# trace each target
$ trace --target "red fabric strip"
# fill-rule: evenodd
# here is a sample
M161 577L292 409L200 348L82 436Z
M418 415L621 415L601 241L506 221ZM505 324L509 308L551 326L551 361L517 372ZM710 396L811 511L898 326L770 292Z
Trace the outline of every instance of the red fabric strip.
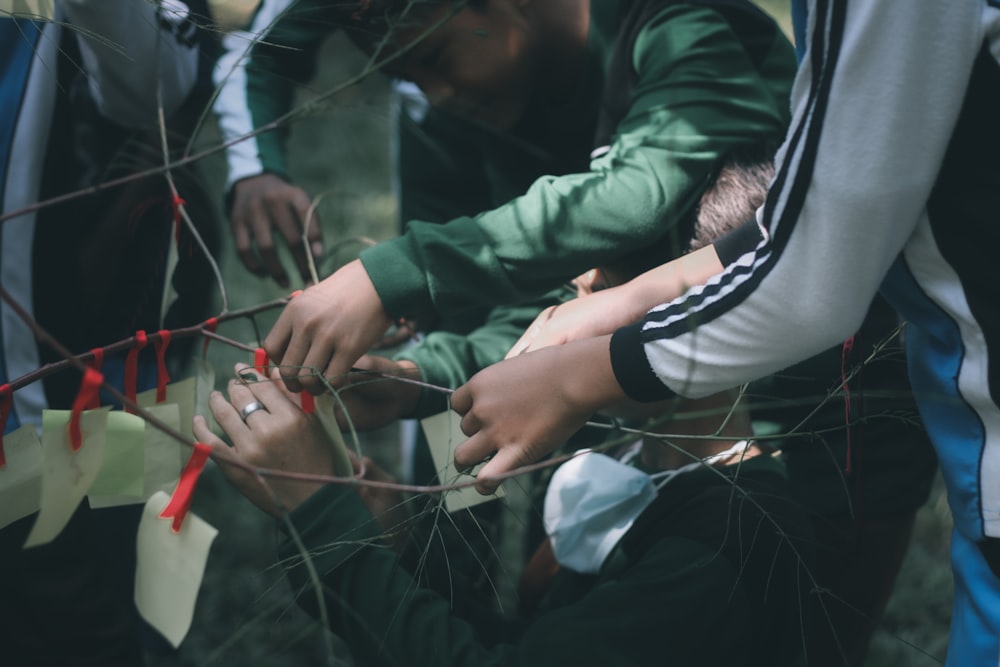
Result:
M79 391L73 403L71 417L68 427L71 450L77 452L82 446L81 413L91 405L98 401L99 392L104 380L103 375L93 368L88 368L84 375Z
M315 401L313 395L306 391L302 391L300 394L301 403L301 407L304 413L311 414L315 412Z
M195 486L211 452L211 446L200 442L195 442L192 454L183 470L179 481L173 492L167 505L160 514L160 518L173 518L172 528L173 532L179 533L183 522L189 512Z
M206 320L203 324L202 329L215 333L218 326L218 318L213 317ZM207 350L211 339L206 336L203 345L203 359L207 357Z
M124 382L125 396L131 403L135 404L137 391L138 353L147 343L147 335L145 331L140 330L135 333L135 346L128 352L125 363L124 376ZM135 413L132 408L126 405L125 408L126 412Z
M158 369L157 384L157 403L162 403L166 401L167 389L167 385L170 379L166 365L165 354L171 339L171 331L163 329L158 332L159 337L154 343L156 352Z
M269 376L269 360L266 351L262 348L257 348L255 352L254 361L255 370L262 376L262 379L267 379Z
M3 445L3 436L11 409L13 392L9 384L0 385L0 469L6 466L6 460Z
M104 348L95 348L91 350L93 357L89 365L91 369L99 372L103 366L104 358ZM98 409L100 406L100 391L94 393L91 402L83 407L84 410Z

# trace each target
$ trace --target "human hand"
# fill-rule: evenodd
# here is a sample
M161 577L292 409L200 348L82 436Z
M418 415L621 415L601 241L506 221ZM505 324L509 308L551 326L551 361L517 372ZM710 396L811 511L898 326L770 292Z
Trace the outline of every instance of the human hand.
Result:
M270 379L258 379L252 368L238 363L235 370L242 380L231 380L228 385L229 401L219 392L212 392L210 406L216 420L233 443L230 449L210 430L202 416L194 417L194 435L200 441L213 446L213 454L231 483L252 502L265 512L278 516L297 507L321 487L321 483L271 477L267 478L267 488L253 475L232 465L225 465L226 460L234 458L256 468L267 468L287 472L329 475L347 475L352 471L337 471L334 467L334 452L317 417L303 412L299 406L296 396L283 387L275 372ZM243 420L239 411L256 400L265 407L252 412ZM241 378L258 380L249 382Z
M352 373L344 380L334 384L338 391L337 418L340 428L346 431L349 427L347 416L355 429L363 431L379 428L407 415L415 409L421 394L421 388L416 385L391 379L393 376L419 379L419 371L414 363L407 360L396 361L375 355L365 355L354 364L354 368L368 372Z
M523 353L587 338L607 335L642 318L646 311L644 304L637 307L620 293L617 288L611 288L579 297L555 306L551 306L542 311L508 352L505 358L510 359Z
M265 339L263 345L270 359L280 366L281 375L288 389L294 392L305 390L317 395L326 389L322 380L315 376L314 369L326 377L333 378L346 374L354 363L378 341L391 324L378 295L360 260L355 260L319 283L309 287L290 301Z
M610 359L610 336L601 336L524 354L491 366L479 372L452 395L451 408L462 416L462 431L470 438L455 449L455 464L460 469L469 469L488 457L493 457L478 471L476 489L483 494L493 493L499 484L497 476L539 460L556 449L585 424L589 416L601 408L622 402L626 398L614 376Z
M311 280L306 249L303 244L303 231L313 257L319 257L323 251L319 221L314 214L305 231L312 198L302 189L273 174L265 173L238 181L233 187L233 203L230 217L233 236L238 255L248 270L259 276L269 275L282 287L289 287L289 279L278 258L274 237L276 231L288 245L303 280L308 284Z

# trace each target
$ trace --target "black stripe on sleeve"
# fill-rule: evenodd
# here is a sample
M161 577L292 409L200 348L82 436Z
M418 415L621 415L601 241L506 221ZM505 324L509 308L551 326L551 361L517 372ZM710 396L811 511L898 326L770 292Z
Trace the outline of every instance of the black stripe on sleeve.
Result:
M750 219L738 227L730 231L715 241L713 245L723 266L730 266L745 254L753 252L764 238L760 228L755 219Z

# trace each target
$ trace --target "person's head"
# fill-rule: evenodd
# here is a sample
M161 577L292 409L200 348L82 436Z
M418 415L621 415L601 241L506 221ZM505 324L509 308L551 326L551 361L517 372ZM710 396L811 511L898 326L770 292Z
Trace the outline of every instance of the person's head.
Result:
M543 56L558 39L549 39L548 21L540 20L535 5L549 0L368 0L346 3L341 24L356 45L382 63L385 73L417 83L433 106L445 107L502 129L510 128L520 119L535 89L546 60Z

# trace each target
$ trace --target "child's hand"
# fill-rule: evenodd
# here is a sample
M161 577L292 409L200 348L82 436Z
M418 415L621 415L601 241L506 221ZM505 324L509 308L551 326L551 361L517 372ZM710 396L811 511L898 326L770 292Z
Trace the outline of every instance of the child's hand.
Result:
M325 388L314 370L329 378L345 375L354 363L380 339L391 323L384 310L380 299L360 260L355 260L318 284L308 288L289 302L264 341L264 347L271 361L281 366L281 375L288 389L294 392L305 390L313 394L320 394Z
M460 469L469 469L488 457L493 456L478 473L477 490L485 495L494 492L500 481L497 476L539 460L558 448L584 424L591 414L601 408L622 402L625 397L614 376L610 360L610 336L602 336L525 354L493 365L476 374L452 395L452 408L462 416L462 431L470 437L455 450L455 464Z
M317 418L302 412L295 397L284 389L275 372L271 379L260 378L252 381L231 380L228 386L229 401L220 392L212 392L210 405L216 420L233 444L229 449L208 427L203 417L195 416L194 433L199 441L212 445L217 450L214 456L231 482L252 502L266 512L278 516L297 507L321 487L321 483L299 481L272 477L266 478L269 489L263 487L255 477L231 465L225 465L225 459L235 457L252 466L291 472L327 475L349 475L352 471L338 471L334 469L333 450ZM236 372L246 378L255 375L252 368L237 363ZM252 404L261 404L261 409L245 411Z

